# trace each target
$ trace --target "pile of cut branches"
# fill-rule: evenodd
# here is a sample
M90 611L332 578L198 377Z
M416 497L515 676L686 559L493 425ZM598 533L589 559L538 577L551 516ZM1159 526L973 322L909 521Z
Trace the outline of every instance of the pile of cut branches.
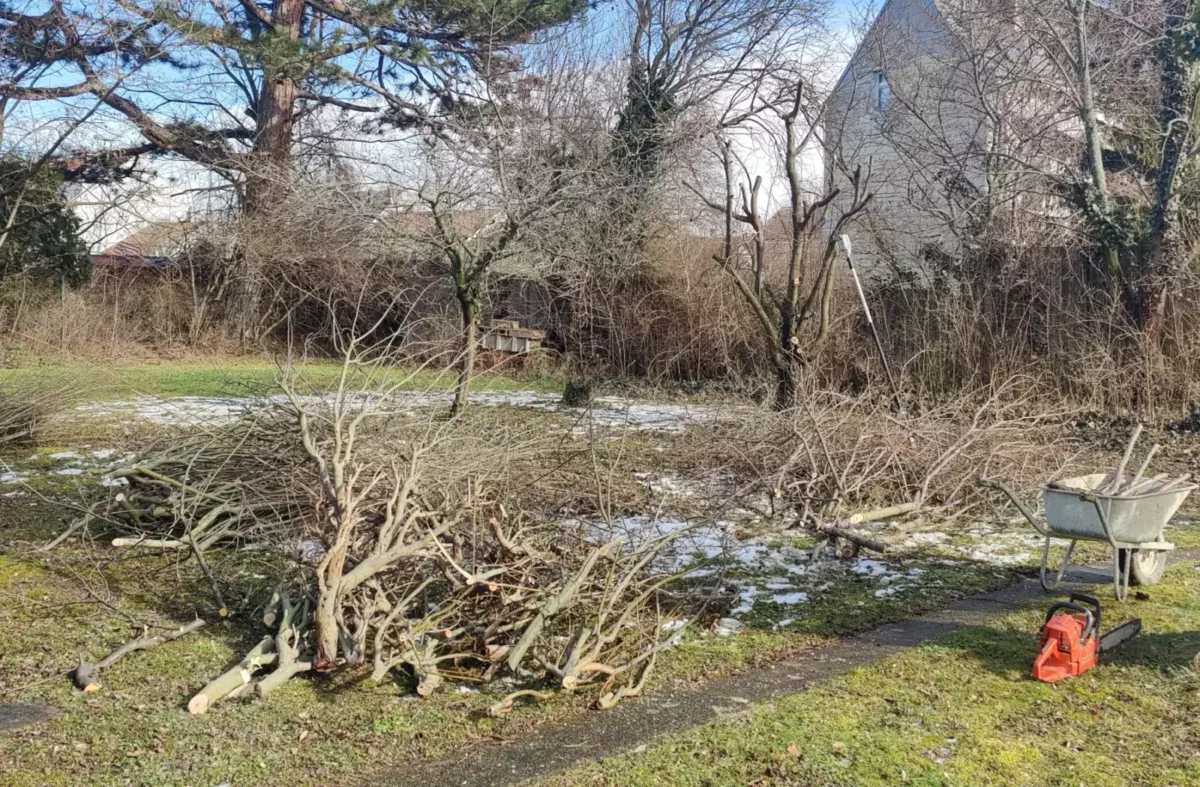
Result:
M386 389L364 396L346 382L328 397L302 397L289 391L289 404L266 406L231 427L153 449L116 474L129 484L112 498L104 518L119 528L114 546L171 551L197 560L210 580L212 556L232 547L254 544L277 558L276 592L261 617L270 632L237 665L205 686L188 706L202 713L220 699L251 689L262 697L295 675L372 665L375 680L395 671L413 680L424 697L448 680L484 683L500 679L517 690L493 706L494 713L506 713L520 696L541 696L541 689L599 686L597 705L606 708L641 690L664 643L660 605L669 604L663 588L675 578L662 570L661 552L684 530L638 542L509 513L504 503L516 460L540 449L548 439L523 426L466 417L441 420L391 408ZM223 594L214 579L213 588L224 616Z
M64 379L40 379L0 385L0 445L33 441L50 419L65 410L79 390L79 385Z
M736 428L713 423L689 436L702 443L707 464L742 481L741 499L769 501L766 515L786 524L857 541L857 545L878 549L879 543L853 537L847 526L925 509L957 517L984 503L976 488L977 478L994 475L1015 479L1019 484L1040 483L1061 473L1073 458L1075 448L1064 432L1072 411L1038 408L1030 381L1016 377L991 388L915 412L895 412L890 397L873 391L858 395L815 390L805 392L798 407L786 412L765 414Z

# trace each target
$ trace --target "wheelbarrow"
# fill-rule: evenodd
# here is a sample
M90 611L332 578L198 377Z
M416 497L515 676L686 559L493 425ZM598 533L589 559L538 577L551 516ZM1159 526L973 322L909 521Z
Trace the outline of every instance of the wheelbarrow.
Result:
M1037 519L1005 484L992 479L980 479L980 485L1003 492L1044 539L1039 577L1043 588L1048 591L1059 588L1077 542L1084 541L1106 543L1111 547L1114 596L1119 601L1126 600L1130 584L1153 585L1161 580L1167 560L1167 552L1176 548L1162 537L1165 526L1196 485L1177 486L1168 490L1123 496L1095 492L1108 477L1104 474L1093 474L1049 483L1042 486L1045 523L1041 524ZM1052 581L1046 579L1052 538L1070 541L1065 556Z

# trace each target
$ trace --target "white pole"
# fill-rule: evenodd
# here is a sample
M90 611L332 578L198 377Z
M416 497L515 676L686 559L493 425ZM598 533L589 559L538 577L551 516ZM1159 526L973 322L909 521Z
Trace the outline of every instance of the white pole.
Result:
M847 234L841 234L840 240L865 316L894 396L896 405L900 407L899 393L894 379L880 338L871 314L869 306L856 269L853 262L851 242Z

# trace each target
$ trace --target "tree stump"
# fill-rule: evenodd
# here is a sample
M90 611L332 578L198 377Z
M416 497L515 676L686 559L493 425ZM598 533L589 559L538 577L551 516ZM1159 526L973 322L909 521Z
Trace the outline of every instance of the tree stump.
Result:
M593 386L591 382L587 380L569 380L565 385L561 403L569 407L586 407L590 405L593 398Z

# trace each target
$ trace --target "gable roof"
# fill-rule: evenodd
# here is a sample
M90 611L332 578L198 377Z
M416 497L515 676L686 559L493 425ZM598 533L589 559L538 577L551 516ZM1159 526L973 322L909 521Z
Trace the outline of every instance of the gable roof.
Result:
M846 65L831 89L829 95L831 96L839 91L847 77L851 74L856 61L859 57L861 52L879 36L881 27L885 19L897 4L904 2L910 2L919 3L929 14L932 20L945 22L945 18L934 0L886 0L875 17L861 41L857 44Z
M172 263L182 250L189 237L195 235L203 225L198 222L155 222L141 227L130 235L93 255L93 262L97 264L159 267Z

